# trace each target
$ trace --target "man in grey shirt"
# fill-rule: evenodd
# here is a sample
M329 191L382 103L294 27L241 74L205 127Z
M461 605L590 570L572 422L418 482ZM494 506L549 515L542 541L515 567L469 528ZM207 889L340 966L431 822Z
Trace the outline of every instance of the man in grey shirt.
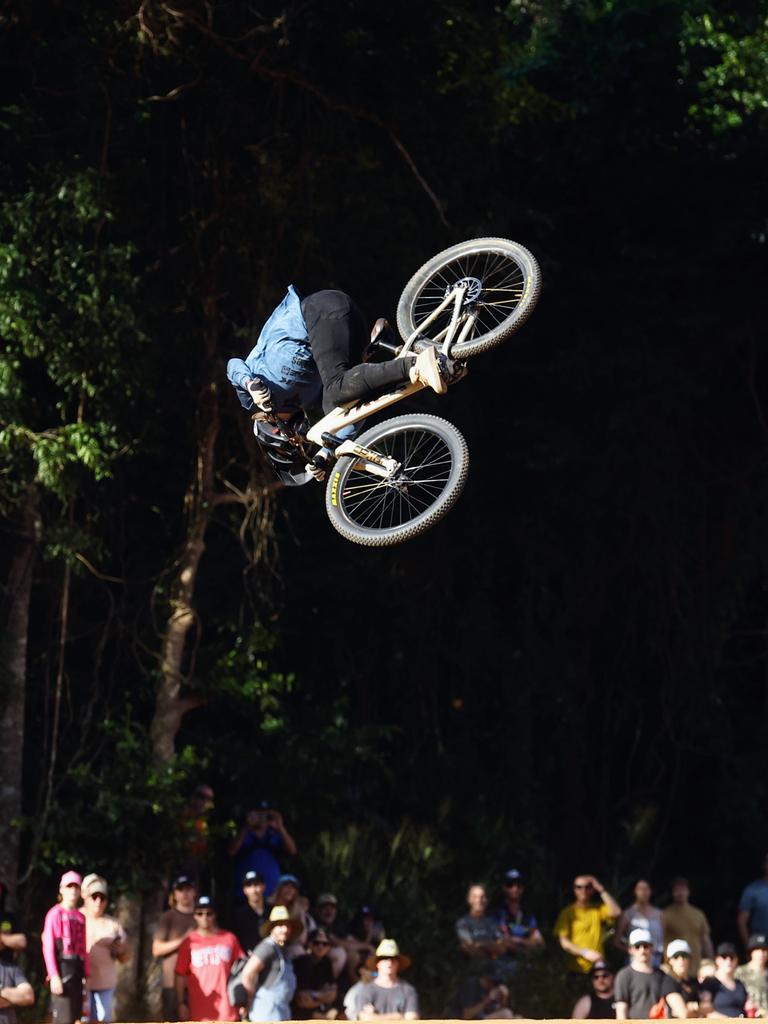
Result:
M653 940L649 930L638 928L631 931L628 942L631 961L629 965L620 969L616 976L614 989L616 1013L616 1020L637 1019L648 1019L651 1007L660 1000L662 984L666 975L652 964L653 948Z
M17 1018L15 1007L29 1006L34 1003L34 991L19 967L13 964L0 963L0 1024L16 1024Z
M398 945L393 939L383 939L378 945L375 955L366 962L366 968L378 972L372 982L358 982L349 989L344 1000L344 1008L348 1020L370 1021L384 1015L389 1019L414 1020L419 1018L418 996L414 987L398 977L399 971L407 969L411 962L409 958L400 953Z

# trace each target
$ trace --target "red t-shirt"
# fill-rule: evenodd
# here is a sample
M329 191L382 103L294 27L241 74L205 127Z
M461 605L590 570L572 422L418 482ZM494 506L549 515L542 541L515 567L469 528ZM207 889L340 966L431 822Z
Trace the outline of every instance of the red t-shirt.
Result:
M239 1019L238 1013L231 1005L227 996L227 983L232 966L237 958L245 955L235 934L219 929L213 935L204 935L196 931L190 932L184 939L178 951L175 973L187 976L188 999L190 1019L202 1021L235 1021Z

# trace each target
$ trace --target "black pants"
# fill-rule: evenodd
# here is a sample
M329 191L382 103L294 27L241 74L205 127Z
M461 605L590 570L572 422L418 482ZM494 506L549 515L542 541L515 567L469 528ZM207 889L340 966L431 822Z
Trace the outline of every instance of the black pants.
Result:
M309 295L301 303L302 313L307 327L312 354L323 384L323 410L327 413L337 406L359 399L369 398L386 389L409 380L409 370L413 362L411 358L395 359L379 363L361 363L362 353L369 340L368 332L362 312L346 293L334 290L323 290Z
M63 979L63 992L61 996L51 995L52 1024L73 1024L81 1018L83 1010L83 982L82 975Z

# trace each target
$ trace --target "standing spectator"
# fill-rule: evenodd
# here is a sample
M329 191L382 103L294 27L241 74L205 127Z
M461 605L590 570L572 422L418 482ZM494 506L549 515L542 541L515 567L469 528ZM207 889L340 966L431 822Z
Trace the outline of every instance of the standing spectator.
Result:
M699 1016L699 987L697 978L690 973L691 952L688 943L684 940L673 940L666 949L667 973L662 984L661 994L665 999L668 1009L666 1016L680 1019Z
M768 1018L768 936L761 934L756 934L749 937L747 944L748 962L737 967L734 975L746 988L749 1001L756 1011L756 1016Z
M606 961L599 960L592 964L588 973L591 984L591 992L580 997L574 1006L571 1015L572 1019L615 1019L614 973Z
M6 888L0 880L0 964L13 964L18 953L24 951L27 946L27 939L25 934L18 929L16 922L15 915L8 911L6 907Z
M202 887L210 889L211 882L209 861L210 857L210 827L209 818L214 806L215 795L211 786L206 783L197 785L182 812L180 822L185 844L185 856L178 868L178 873L190 876L194 882L198 890Z
M573 886L575 901L561 911L555 923L554 932L567 955L567 970L570 978L584 978L589 971L592 963L605 959L604 947L606 926L620 916L621 910L616 901L593 875L579 875L574 880ZM594 895L599 896L601 902L598 906L594 902Z
M308 952L295 958L292 965L296 976L296 989L292 1004L293 1017L298 1020L309 1019L329 1019L329 1013L335 1019L336 1013L334 1006L338 993L335 975L329 956L331 944L329 935L322 928L315 928L308 935Z
M524 881L519 870L510 868L502 878L503 900L493 915L500 928L506 943L507 959L517 957L532 949L544 947L544 939L539 929L537 920L533 915L526 912L522 905L522 899L525 889Z
M35 998L33 988L17 965L0 961L0 1024L17 1024L16 1007L32 1006Z
M652 1006L658 1002L661 996L661 990L665 975L659 968L655 968L652 963L653 945L651 933L646 929L635 929L630 933L628 943L631 959L630 964L620 969L615 977L615 1007L617 1020L636 1019L647 1019Z
M168 1022L178 1021L178 1012L175 981L175 968L179 949L184 939L194 926L194 910L197 893L196 887L188 875L180 875L173 881L169 898L170 909L160 916L154 935L152 946L152 955L161 960L162 1006L163 1019Z
M178 1009L181 1020L210 1021L234 1021L239 1019L238 1011L229 1003L228 982L233 963L244 954L236 935L217 926L215 907L210 897L201 896L196 900L194 912L195 926L184 938L179 948L175 971L175 981Z
M265 881L265 897L275 903L272 899L281 871L278 858L284 855L295 856L297 852L296 843L286 828L281 813L266 800L261 800L255 809L249 810L239 831L229 844L229 856L234 859L234 886L236 899L242 902L242 881L246 872L252 870L257 871Z
M245 902L235 908L232 917L233 930L237 936L243 949L249 954L261 940L261 929L268 917L268 911L265 900L265 883L263 877L256 871L252 870L247 872L243 880L243 891L245 898Z
M338 899L333 893L321 893L315 905L314 918L318 927L322 928L328 937L330 944L329 957L336 980L340 977L347 963L346 937L338 921Z
M350 923L345 946L348 956L347 973L351 981L357 982L361 967L369 956L373 955L378 944L385 936L385 928L383 923L377 919L374 909L368 905L362 905L355 913Z
M297 876L290 874L284 874L279 876L273 899L274 905L284 906L288 910L289 916L300 924L300 929L295 938L290 941L286 948L286 955L292 958L304 952L308 932L317 925L308 911L308 902L301 894L301 884Z
M266 1021L289 1020L291 1016L291 1004L296 988L296 979L292 963L285 951L285 947L296 940L301 924L295 919L291 918L286 906L274 906L271 911L268 920L262 928L263 941L256 947L242 972L242 982L251 1000L249 1015L250 1021Z
M46 913L42 935L42 950L49 981L53 1024L74 1024L82 1015L84 981L88 974L88 961L86 943L86 924L84 916L78 908L81 894L81 875L74 871L66 871L61 878L59 888L59 902Z
M629 933L638 928L646 929L651 933L653 945L653 966L658 967L662 964L664 949L664 935L662 911L651 903L652 888L646 879L638 879L633 889L635 902L623 911L616 925L614 939L615 945L630 957L628 939Z
M460 984L456 997L456 1005L449 1014L464 1020L508 1019L515 1016L509 1006L509 990L502 975L495 974L489 968L484 968L477 974L470 975Z
M678 938L687 941L691 951L690 972L696 976L702 956L711 958L713 954L709 923L704 913L689 902L690 888L688 880L682 877L676 877L671 884L672 902L662 912L665 945Z
M344 1002L345 1012L348 1020L374 1020L379 1017L385 1017L390 1020L401 1019L414 1020L419 1018L418 996L414 987L399 978L399 972L406 970L411 963L410 958L400 953L398 945L393 939L384 939L378 945L374 955L366 961L367 968L377 974L370 983L359 982L348 990Z
M469 886L466 895L468 913L457 919L455 923L455 930L463 953L469 958L486 966L486 962L495 960L506 952L508 947L503 938L501 930L497 922L487 914L488 900L485 886L476 883Z
M731 943L725 942L718 945L715 958L716 969L714 975L705 979L700 985L700 992L703 1011L702 1016L731 1017L740 1017L745 1015L747 999L747 991L743 983L734 977L738 962L737 948ZM707 1008L704 997L711 1005Z
M84 878L82 888L86 926L86 944L89 960L89 973L87 985L90 1022L98 1021L102 1024L111 1024L113 1017L113 1003L114 991L117 984L117 964L127 962L130 958L125 931L116 919L106 914L108 886L104 878L91 873Z
M739 902L737 916L737 926L743 945L746 950L750 934L763 934L768 935L768 853L762 862L762 877L747 885L742 892Z

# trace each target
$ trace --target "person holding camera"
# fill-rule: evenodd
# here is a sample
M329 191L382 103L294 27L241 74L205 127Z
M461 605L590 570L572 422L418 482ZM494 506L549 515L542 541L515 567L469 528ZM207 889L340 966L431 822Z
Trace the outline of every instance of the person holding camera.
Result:
M233 890L236 903L242 903L244 898L242 886L245 874L250 871L256 871L265 882L265 896L268 900L273 894L282 871L278 858L285 855L295 856L297 852L296 843L285 826L281 813L266 800L262 800L253 808L248 811L240 829L229 845L229 856L234 859L234 869Z

